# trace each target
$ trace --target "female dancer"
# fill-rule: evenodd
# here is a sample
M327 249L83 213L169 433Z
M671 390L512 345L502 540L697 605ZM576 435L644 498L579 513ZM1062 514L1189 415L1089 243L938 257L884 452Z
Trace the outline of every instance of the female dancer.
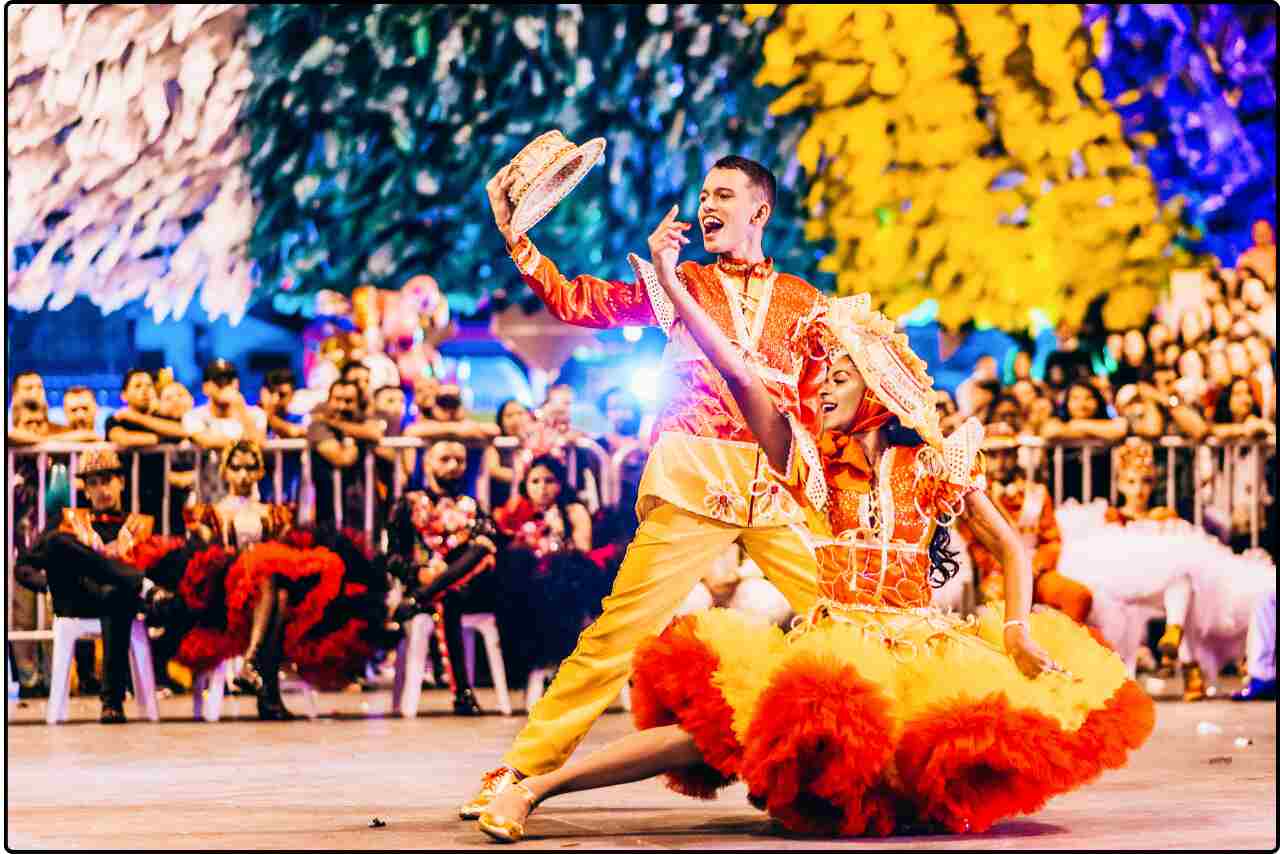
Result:
M668 774L674 789L706 798L738 776L748 784L751 799L793 831L882 836L919 822L957 831L983 831L998 819L1039 808L1047 800L1123 763L1126 751L1142 744L1153 726L1152 702L1124 674L1123 664L1072 620L1054 611L1030 613L1030 565L1017 535L972 480L982 428L970 421L943 447L925 370L885 318L869 313L866 295L822 306L797 329L817 356L823 347L830 366L821 393L823 433L818 444L774 408L754 370L665 270L658 275L686 325L725 379L770 461L794 495L811 509L810 529L831 533L817 542L819 605L787 638L721 609L679 619L636 652L633 702L640 731L585 760L511 785L494 798L479 824L495 840L521 839L526 816L537 803L556 794ZM969 621L928 607L931 589L956 570L946 525L961 515L1006 565L1005 606Z
M387 579L384 569L373 566L361 548L341 533L296 530L288 507L264 503L256 497L256 486L266 470L260 448L250 440L240 440L226 450L220 470L229 494L215 504L196 505L187 512L188 546L165 555L147 574L159 585L176 595L169 608L160 607L166 629L180 635L176 658L194 672L204 671L225 659L241 655L245 658L234 683L257 695L260 720L287 720L293 717L282 702L277 671L286 658L292 662L306 681L326 687L342 686L358 675L375 648L391 643L385 635Z

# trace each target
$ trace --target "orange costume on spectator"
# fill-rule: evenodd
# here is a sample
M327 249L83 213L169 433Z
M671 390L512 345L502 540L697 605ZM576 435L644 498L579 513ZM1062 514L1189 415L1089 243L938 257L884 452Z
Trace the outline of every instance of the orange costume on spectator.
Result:
M988 440L987 451L994 464L989 471L988 495L1022 537L1031 556L1034 581L1033 602L1048 605L1061 611L1083 625L1092 607L1092 594L1088 587L1059 573L1057 567L1062 548L1062 538L1055 516L1053 502L1046 485L1026 481L1016 463L1004 467L998 455L1015 455L1015 444L1006 439L994 438ZM980 577L979 591L983 600L987 602L1001 601L1004 580L1000 561L960 522L961 531L969 545L969 553ZM1007 483L996 474L1002 471L1006 472Z

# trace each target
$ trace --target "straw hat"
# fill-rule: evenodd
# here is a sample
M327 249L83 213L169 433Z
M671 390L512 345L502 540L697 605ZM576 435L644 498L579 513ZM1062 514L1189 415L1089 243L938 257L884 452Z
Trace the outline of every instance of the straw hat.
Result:
M898 418L902 425L917 432L935 453L926 455L938 464L937 473L958 486L981 485L981 476L973 476L985 433L983 426L975 418L969 418L944 439L937 410L933 382L924 362L911 350L908 340L883 313L871 309L870 294L860 293L849 297L829 299L800 324L803 329L816 319L815 331L827 348L827 357L833 361L843 353L850 356L869 390Z
M116 473L123 474L124 468L116 452L110 449L88 451L80 458L76 473L81 477L97 474Z
M601 160L606 144L603 138L594 138L582 145L575 145L558 130L551 130L541 135L524 147L513 159L509 165L516 177L509 196L514 209L510 225L513 232L518 234L526 232L552 210L583 178L594 165Z
M932 387L933 383L922 360L911 350L905 335L897 331L894 323L881 313L871 309L870 295L861 293L850 297L832 299L827 302L825 324L836 340L832 355L844 352L851 356L868 388L896 415L904 426L919 433L929 445L940 448L943 440Z

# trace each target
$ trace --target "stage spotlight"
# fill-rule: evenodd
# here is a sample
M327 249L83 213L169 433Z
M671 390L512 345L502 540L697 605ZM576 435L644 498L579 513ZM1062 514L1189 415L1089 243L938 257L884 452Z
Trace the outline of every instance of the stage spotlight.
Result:
M630 387L632 392L642 403L651 403L658 399L661 389L661 369L655 365L647 365L633 369Z

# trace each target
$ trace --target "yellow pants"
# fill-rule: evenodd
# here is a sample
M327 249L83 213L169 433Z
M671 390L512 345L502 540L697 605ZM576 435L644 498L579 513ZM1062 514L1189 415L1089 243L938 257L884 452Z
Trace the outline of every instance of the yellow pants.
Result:
M503 761L524 775L545 774L563 765L597 718L617 696L630 674L633 651L644 638L661 632L704 572L735 541L785 596L796 613L806 613L816 599L815 562L797 535L787 527L744 528L701 516L664 502L647 513L627 551L610 595L603 600L603 614L583 632L573 653L562 662L548 691L529 713L529 719Z

